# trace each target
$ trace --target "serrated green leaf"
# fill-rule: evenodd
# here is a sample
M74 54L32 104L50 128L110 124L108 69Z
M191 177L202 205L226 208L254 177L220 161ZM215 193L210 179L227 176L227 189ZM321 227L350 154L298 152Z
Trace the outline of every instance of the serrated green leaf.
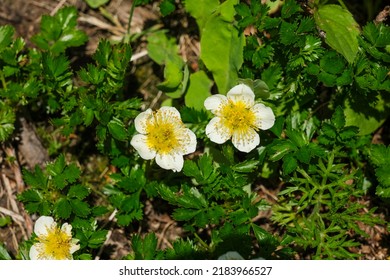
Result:
M0 101L0 142L2 142L8 139L13 132L15 128L14 126L15 118L15 114L11 108Z
M93 232L89 239L88 240L88 246L91 248L99 248L106 240L108 231L106 230L98 230L100 231Z
M187 91L185 95L185 106L199 110L204 109L204 102L207 97L211 96L210 91L212 83L209 79L204 71L199 71L190 75L190 79L189 84Z
M340 129L344 127L345 125L345 118L344 113L341 107L339 106L338 106L335 111L331 118L332 124L333 124L335 128Z
M3 25L5 26L0 26L0 53L2 52L4 48L8 47L11 43L13 39L14 29L12 26L8 25Z
M294 171L297 168L298 164L296 159L290 154L287 154L283 159L283 163L282 167L283 169L283 173L287 175Z
M88 204L88 203L85 202L78 199L73 199L69 201L73 212L78 216L81 217L86 217L90 214L91 210Z
M89 190L85 187L81 185L74 185L72 186L71 186L67 194L68 198L77 198L81 200L88 196L89 194Z
M72 208L67 199L63 198L60 198L54 206L54 211L58 217L63 219L67 219L69 218L72 211Z
M307 146L302 146L295 154L296 158L301 162L307 164L311 163L310 162L311 156L311 151L309 147Z
M197 210L185 208L179 208L175 209L172 215L173 218L178 221L188 221L195 217L197 215L203 211L201 210Z
M34 188L41 189L46 189L47 179L46 177L38 165L36 166L35 167L34 172L31 172L25 169L24 171L23 169L23 178L27 185L28 185Z
M357 38L360 32L358 25L349 11L338 5L329 4L321 6L315 11L314 16L317 26L322 30L326 32L326 36L325 40L328 45L344 56L349 63L352 64L356 57L358 50L358 40Z
M299 131L295 129L287 129L286 132L286 134L291 141L298 147L301 147L308 143L307 142L305 138L305 136L302 131Z
M390 147L387 147L382 144L378 144L376 145L372 145L371 149L370 150L370 158L373 164L377 166L384 165L390 165Z
M382 165L377 168L376 167L375 173L377 178L381 185L387 188L389 188L390 186L390 166L388 165Z
M385 198L387 198L385 199L390 198L390 187L386 187L378 186L376 189L376 190L375 194L379 196L380 197Z
M156 255L157 243L158 241L154 233L148 233L143 239L138 235L134 235L131 240L131 245L132 249L134 252L134 259L139 260L147 260L154 259L155 253Z
M233 170L237 172L247 173L251 172L256 169L259 163L259 161L257 160L248 160L237 164L233 166L232 167Z

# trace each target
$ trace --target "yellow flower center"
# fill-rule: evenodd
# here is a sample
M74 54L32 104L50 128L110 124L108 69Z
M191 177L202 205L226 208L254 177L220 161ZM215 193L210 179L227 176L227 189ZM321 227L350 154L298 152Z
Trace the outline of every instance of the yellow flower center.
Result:
M39 242L44 246L39 247L43 249L39 252L41 257L48 256L54 259L61 260L70 259L71 255L70 251L71 245L72 237L70 236L59 228L55 226L47 230L47 235L42 236L38 237Z
M227 128L228 128L231 134L234 132L240 135L246 134L250 129L258 130L255 124L256 118L255 113L249 108L247 106L243 101L239 101L235 102L231 100L228 100L228 103L223 105L220 111L220 116L222 121L222 125Z
M147 138L147 144L151 149L155 150L160 154L169 154L178 149L180 149L182 142L180 138L180 134L185 127L181 120L175 116L168 114L163 115L160 111L154 114L153 119L146 124Z

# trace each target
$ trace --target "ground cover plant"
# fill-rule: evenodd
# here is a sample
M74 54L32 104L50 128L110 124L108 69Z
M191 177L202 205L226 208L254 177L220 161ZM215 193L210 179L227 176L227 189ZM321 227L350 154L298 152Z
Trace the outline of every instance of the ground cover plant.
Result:
M108 1L75 1L48 1L51 12L43 13L33 34L25 35L9 20L0 26L0 132L1 154L0 233L0 259L344 259L389 259L390 153L389 141L390 85L390 30L388 23L390 8L381 1L314 1L162 0ZM127 6L125 19L120 18L121 5ZM147 18L139 29L133 25L141 18Z

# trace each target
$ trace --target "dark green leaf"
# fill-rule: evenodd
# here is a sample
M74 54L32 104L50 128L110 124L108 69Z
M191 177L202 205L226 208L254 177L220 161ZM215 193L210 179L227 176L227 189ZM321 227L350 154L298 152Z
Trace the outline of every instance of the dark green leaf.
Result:
M68 219L69 218L72 211L72 208L67 199L62 198L57 201L57 202L54 206L54 212L55 212L57 217L64 219Z
M13 37L14 32L14 28L13 27L8 25L3 25L5 26L0 26L0 53L7 47L11 44Z
M73 199L69 201L72 208L72 210L77 216L82 217L86 217L90 214L91 210L88 204L88 203L85 202L78 199Z
M127 131L122 121L116 118L113 118L108 124L107 126L110 133L114 138L121 141L125 141L127 139L128 135L127 136Z
M290 154L287 154L283 159L283 163L282 167L283 169L283 173L287 175L294 171L297 168L298 164L296 159Z
M89 192L89 190L85 187L81 185L74 185L72 186L71 186L67 194L68 198L77 198L81 200L88 196Z

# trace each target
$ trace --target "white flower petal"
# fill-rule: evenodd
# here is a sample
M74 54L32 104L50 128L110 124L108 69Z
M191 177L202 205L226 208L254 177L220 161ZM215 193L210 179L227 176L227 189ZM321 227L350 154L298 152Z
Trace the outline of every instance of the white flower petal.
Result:
M226 103L227 101L227 97L223 95L219 94L217 94L206 98L205 102L204 100L204 105L206 109L207 110L211 110L212 113L217 113L222 104Z
M258 146L260 143L260 138L256 131L253 129L249 129L244 135L236 133L233 134L232 138L232 142L233 144L239 151L248 153Z
M190 129L184 129L186 130L184 134L185 134L185 139L186 137L185 143L182 148L182 151L183 155L189 154L195 152L197 143L196 136Z
M47 230L51 228L56 226L56 223L52 217L48 216L41 216L35 223L34 227L34 231L37 236L47 235Z
M184 164L184 160L182 155L178 154L166 154L160 155L162 154L157 154L156 157L156 162L161 168L174 171L174 172L178 172L182 170Z
M234 251L228 251L228 252L222 255L217 259L219 260L244 260L244 259L238 252Z
M80 249L80 245L76 244L80 241L77 239L72 239L72 243L69 252L70 250L70 254L72 254L78 250Z
M243 84L239 84L231 89L227 94L227 98L232 100L236 102L241 101L245 102L248 106L248 107L252 107L254 105L255 101L255 95L251 88L248 86Z
M169 120L180 119L181 121L181 117L180 113L175 107L163 106L157 111L157 115L164 116L164 119Z
M256 116L256 126L262 130L266 130L270 128L274 125L275 121L275 116L271 108L266 106L260 103L255 105L252 109Z
M71 237L72 235L72 226L67 223L65 223L61 226L61 230L67 234L67 235Z
M222 123L221 118L217 117L214 117L208 124L205 131L207 136L209 137L211 141L217 143L217 144L221 144L225 142L229 139L230 139L231 135L228 128L222 125Z
M38 260L39 258L39 251L38 246L41 244L37 243L39 244L35 244L31 246L29 253L30 260Z
M146 131L147 123L151 121L153 117L153 113L151 109L150 108L145 111L139 114L134 120L135 127L137 131L138 132L142 134L146 134Z
M156 151L149 148L149 147L147 144L147 136L140 134L136 134L138 135L134 135L130 143L137 151L142 158L146 160L148 160L153 159L156 155Z

